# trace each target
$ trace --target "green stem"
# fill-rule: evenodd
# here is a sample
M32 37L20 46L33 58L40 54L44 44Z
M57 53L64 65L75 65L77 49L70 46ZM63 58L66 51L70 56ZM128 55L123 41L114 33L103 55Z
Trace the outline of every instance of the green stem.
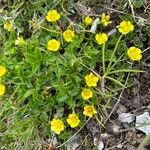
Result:
M143 141L142 139L142 141L138 147L137 150L145 150L144 146L145 148L146 144L147 146L150 140L150 135L147 135L144 139Z
M103 72L103 76L105 74L105 42L102 46L102 60ZM105 93L105 78L103 77L101 79L101 89L103 93L104 95Z
M121 35L118 40L116 44L112 54L111 57L109 64L107 68L106 75L108 72L110 67L111 67L115 53L117 49L121 39L123 35L121 33Z
M123 53L115 62L109 69L108 72L109 72L116 66L119 61L120 63L120 61L124 55Z
M61 34L61 33L54 30L51 30L45 27L41 26L41 29L43 29L53 33L60 34Z
M122 84L122 83L115 79L111 77L107 76L105 78L110 80L116 83L117 84L118 84L123 87L125 88L126 86Z
M105 94L105 77L102 77L101 80L100 84L101 82L101 89L103 94Z
M60 145L55 148L57 149L63 146L67 143L79 133L84 127L88 122L90 119L90 117L83 126L74 134L68 139L66 141Z
M129 72L137 73L142 72L140 73L145 72L141 70L137 70L125 69L121 69L119 70L115 70L111 72L110 71L107 75L118 73L122 73Z
M106 109L111 107L109 105L111 100L110 97L107 101L107 102L104 106L105 111Z
M105 128L106 128L103 124L98 118L96 114L95 117L97 121L98 121L99 125Z
M103 70L103 74L105 74L105 42L102 47L102 58Z

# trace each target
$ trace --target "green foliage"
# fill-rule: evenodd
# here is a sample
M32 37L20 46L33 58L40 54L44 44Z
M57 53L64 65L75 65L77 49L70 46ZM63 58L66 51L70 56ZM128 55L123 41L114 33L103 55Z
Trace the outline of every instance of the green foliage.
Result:
M133 0L133 4L135 8L139 8L143 6L144 4L144 0Z
M88 34L85 32L87 28L82 21L76 24L70 21L69 16L64 13L65 9L62 4L60 5L55 1L51 2L47 0L33 1L21 1L8 1L1 16L0 23L1 28L0 41L1 46L0 57L0 65L6 66L7 72L2 81L6 87L6 91L4 96L0 97L0 140L0 148L3 147L7 149L36 149L38 144L41 146L43 141L53 137L55 133L50 130L50 121L56 117L61 118L66 124L66 119L70 113L75 112L78 114L81 122L78 128L85 123L86 118L83 114L83 109L86 104L94 105L96 109L101 108L107 109L110 103L120 90L127 87L125 83L126 73L134 73L141 72L138 70L133 70L126 53L128 48L131 44L141 48L146 37L139 39L130 42L128 41L137 35L136 31L133 33L123 37L120 36L120 33L115 33L106 43L106 45L98 45L95 40L95 34L91 33ZM55 3L62 14L62 17L59 23L49 23L44 19L47 12ZM72 42L67 43L63 38L62 33L68 27L61 27L61 22L63 25L63 18L65 18L70 28L76 30L76 26L79 33L75 32L76 35ZM101 79L97 87L87 87L85 81L85 77L88 73L92 72L102 78ZM58 140L58 144L64 142L73 135L76 129L71 129L68 125L62 133L57 136ZM47 48L47 42L54 38L61 42L60 50L56 52L48 51ZM84 100L81 93L84 88L90 88L93 93L93 96L91 100ZM4 29L3 26L7 20L12 21L14 26L13 30L9 32ZM18 36L23 36L26 42L23 46L16 45L15 42ZM134 1L134 6L139 8L143 5L143 1ZM104 78L104 85L102 85L102 81ZM101 99L107 100L102 102Z

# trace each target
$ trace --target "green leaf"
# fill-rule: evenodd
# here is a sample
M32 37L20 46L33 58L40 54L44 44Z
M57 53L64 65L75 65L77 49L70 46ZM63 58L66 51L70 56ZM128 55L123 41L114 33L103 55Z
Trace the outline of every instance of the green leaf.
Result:
M59 95L58 98L58 100L59 102L63 102L68 99L68 95L61 95L63 96Z
M42 60L42 56L41 52L39 48L36 48L34 52L34 56L37 62L40 62Z
M76 51L76 49L81 47L81 44L83 40L83 37L81 36L76 36L76 37L71 43L70 42L66 48L66 52L67 50L70 54L74 54Z
M72 136L72 132L67 130L65 132L61 132L61 135L60 133L59 138L65 141L69 138L67 137L71 137Z
M110 60L113 53L113 51L112 50L109 50L105 51L105 61L109 61ZM116 56L114 56L112 60L114 63L116 60Z
M23 101L27 98L33 94L33 90L30 89L29 91L28 89L21 99Z
M36 63L32 64L32 70L28 76L29 77L33 76L38 70L40 66L40 64L39 63Z
M56 54L52 52L48 52L48 55L47 53L45 54L44 55L45 60L46 58L46 61L52 63L56 61L57 59L57 55Z
M40 67L41 62L42 58L42 56L41 52L39 48L36 48L33 53L25 53L26 61L29 62L32 68L31 72L26 76L30 77L33 76L37 71Z
M98 55L100 51L91 47L92 46L88 46L84 49L84 53L85 57L86 57L93 60L93 58L94 58Z
M143 6L144 4L144 0L133 0L133 4L135 8L139 8Z
M33 55L29 53L25 53L26 61L30 63L31 65L34 61L34 56Z
M67 101L67 104L71 107L69 108L74 108L76 106L76 102L75 99L74 99L70 97L71 98L67 99L66 103Z

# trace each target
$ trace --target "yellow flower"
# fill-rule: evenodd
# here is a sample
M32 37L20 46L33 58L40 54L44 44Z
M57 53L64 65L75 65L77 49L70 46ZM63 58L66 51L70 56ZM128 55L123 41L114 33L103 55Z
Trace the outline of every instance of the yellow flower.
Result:
M84 110L83 114L86 116L92 117L93 115L97 113L97 112L94 107L95 106L87 105L85 107L84 105Z
M60 42L54 39L50 40L49 39L47 49L51 51L58 51L60 47Z
M5 86L2 84L0 84L0 96L4 95L5 91Z
M70 128L74 128L78 126L80 122L80 121L78 117L75 113L72 113L71 115L70 113L67 119L67 123L72 127Z
M6 31L11 31L13 27L13 26L12 22L6 22L4 25L4 29L8 30Z
M89 89L84 89L81 94L83 98L83 99L88 100L90 98L92 98L93 94L91 90Z
M74 31L67 29L69 30L64 31L63 33L63 37L67 42L71 42L74 37L75 36Z
M91 25L93 21L93 19L91 17L87 16L86 18L85 16L84 23L87 25Z
M98 83L99 78L96 76L91 72L91 73L85 76L85 79L87 86L92 87L90 86L95 86L93 87L97 86L97 81Z
M142 53L141 55L142 51L138 48L134 47L130 47L127 52L127 53L131 60L136 61L137 61L141 60L142 56Z
M111 21L110 20L110 16L109 15L105 15L105 13L103 13L101 17L101 24L102 22L103 26L106 26L104 27L109 26L107 25L113 22Z
M4 75L6 72L6 68L0 65L0 77Z
M130 21L122 21L120 24L118 29L120 33L125 34L126 34L134 30L134 27Z
M22 36L21 37L17 37L17 40L15 40L15 45L21 46L25 45L26 41L24 40Z
M98 44L100 45L104 43L108 40L108 35L104 33L98 33L100 34L96 34L95 38Z
M49 11L48 12L46 18L48 22L55 22L60 19L60 14L56 11L58 10L51 10Z
M50 123L51 125L51 130L55 132L56 134L60 134L60 132L64 130L64 123L61 121L63 120L57 119L54 118Z

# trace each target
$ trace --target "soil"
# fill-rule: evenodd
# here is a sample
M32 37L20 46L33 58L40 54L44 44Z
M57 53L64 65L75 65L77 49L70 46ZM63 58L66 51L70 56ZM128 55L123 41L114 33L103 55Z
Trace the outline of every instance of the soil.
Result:
M126 89L121 97L120 102L117 106L117 107L108 120L105 125L107 127L104 129L100 128L100 126L98 125L96 120L92 119L91 118L85 127L80 134L82 138L82 143L77 150L97 150L96 146L101 140L104 144L104 150L137 150L138 147L141 142L145 137L145 134L137 130L133 129L128 130L124 132L120 131L122 130L131 128L135 126L135 120L134 122L130 124L124 123L119 122L118 118L118 114L125 113L131 113L135 115L141 114L146 111L150 112L150 78L149 80L150 74L150 67L146 66L142 63L135 66L138 68L145 71L144 73L140 73L135 77L133 79L134 84L135 85L130 88ZM150 62L150 52L147 52L144 56L143 60L145 60L145 64L149 64ZM104 113L108 115L109 115L112 110L112 109L108 109L107 112L103 110L102 109L100 113ZM150 142L143 147L143 150L149 150L150 148ZM113 101L111 105L112 105L111 108L116 104L116 101Z
M119 122L118 118L118 114L125 113L131 113L135 115L135 116L142 113L146 111L150 112L150 50L148 50L143 54L143 58L141 63L137 63L133 66L137 69L144 70L144 73L139 73L133 77L133 86L129 88L125 89L118 104L116 108L105 124L106 128L104 129L100 128L96 120L90 119L86 126L82 130L79 135L82 139L82 143L80 140L80 146L76 150L96 150L96 146L101 140L104 144L104 150L137 150L139 145L145 137L145 134L137 130L133 129L128 130L123 132L123 129L127 129L135 127L135 120L132 124L123 123ZM91 10L91 8L94 13L107 12L110 14L115 14L111 16L118 14L123 13L132 13L130 7L125 6L125 8L121 8L118 10L119 5L118 5L120 1L114 0L115 1L108 0L102 3L97 3L99 1L93 0L89 6L84 7L84 6L80 7L82 13L82 8L86 9ZM147 0L142 8L135 10L135 16L150 18L150 2ZM108 117L112 110L113 109L106 110L100 110L100 114L105 114L106 118L103 118L104 121ZM150 142L143 147L143 150L150 150ZM144 48L150 47L149 39L144 44ZM114 100L111 105L112 109L116 103L118 99L116 101ZM95 5L96 3L100 5ZM85 14L85 9L84 11Z

